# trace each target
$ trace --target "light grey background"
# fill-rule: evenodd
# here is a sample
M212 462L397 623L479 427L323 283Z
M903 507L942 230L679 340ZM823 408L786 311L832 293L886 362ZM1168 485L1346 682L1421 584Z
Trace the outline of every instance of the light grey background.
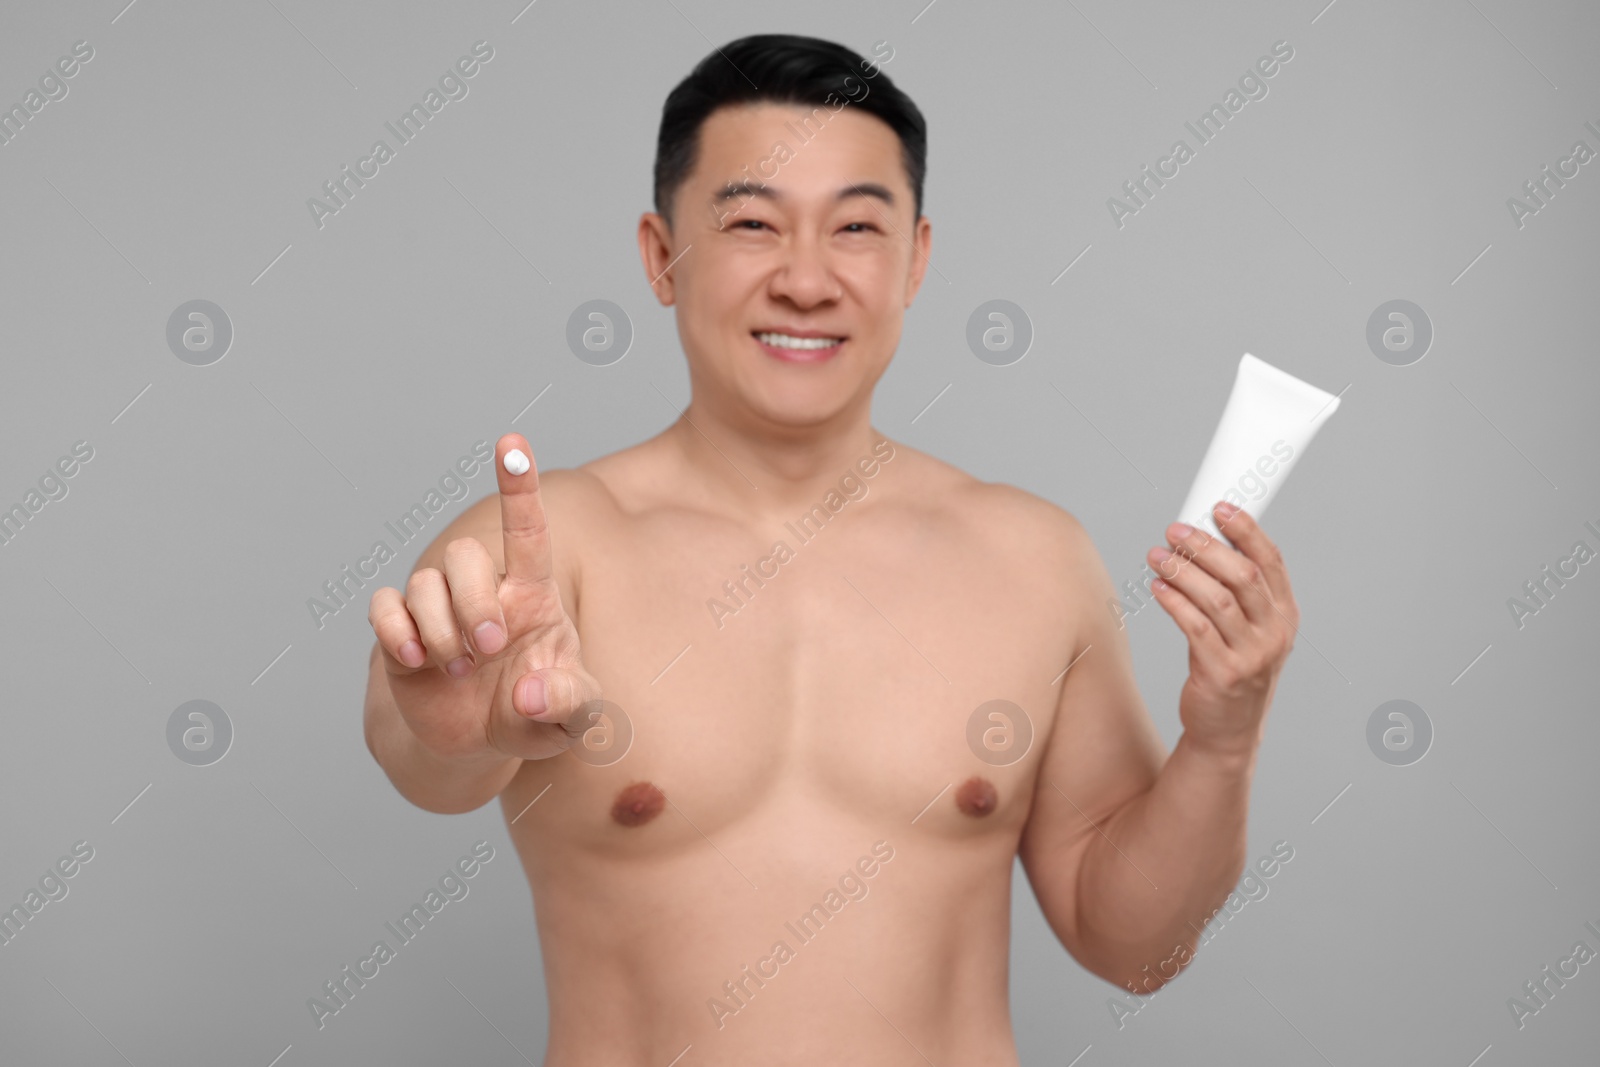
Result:
M0 553L7 661L0 771L0 903L9 908L79 839L96 855L0 954L0 1059L9 1064L537 1063L545 1037L544 988L528 893L496 803L466 816L430 816L400 799L364 748L360 716L371 633L363 601L316 626L305 604L478 441L521 430L546 468L573 466L660 431L689 399L672 313L653 300L635 250L663 96L713 46L751 32L793 31L895 52L885 69L928 116L933 265L877 397L875 423L897 440L1056 501L1084 521L1116 579L1134 578L1186 492L1244 350L1344 397L1264 522L1289 561L1304 624L1275 701L1252 797L1250 859L1287 839L1296 856L1204 949L1194 967L1118 1028L1109 985L1080 970L1049 933L1017 868L1011 998L1025 1064L1178 1062L1491 1065L1590 1062L1599 1033L1600 963L1590 964L1519 1031L1505 1002L1600 922L1594 656L1600 565L1590 564L1519 631L1506 602L1600 524L1595 421L1599 162L1591 163L1519 230L1505 201L1600 123L1600 12L1591 4L1496 0L1006 4L572 3L97 2L5 5L0 28L0 104L12 105L80 38L96 55L0 154L0 307L6 352L0 406L0 506L10 508L80 439L95 455ZM470 890L319 1033L305 1003L479 838L497 850ZM305 205L479 39L495 53L456 101L319 230ZM1145 208L1118 229L1105 204L1281 39L1295 57ZM1142 690L1169 745L1187 656L1180 632L1153 606L1128 620ZM968 314L990 298L1024 307L1036 334L1028 356L1008 368L981 363L964 344ZM565 349L567 315L596 297L624 307L636 333L626 359L594 368ZM1436 737L1421 763L1390 767L1366 747L1367 716L1395 697L1425 708ZM1366 347L1367 316L1397 297L1425 308L1436 336L1421 362L1395 368ZM166 348L167 316L192 298L221 305L236 333L222 361L194 368ZM221 705L236 734L223 761L194 768L167 748L168 716L194 698ZM414 541L367 586L401 585L424 541Z

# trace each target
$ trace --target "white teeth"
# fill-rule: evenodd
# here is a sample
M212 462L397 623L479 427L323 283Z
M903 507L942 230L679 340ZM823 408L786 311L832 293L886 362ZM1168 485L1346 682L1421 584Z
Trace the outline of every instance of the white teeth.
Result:
M833 346L842 342L840 338L797 338L777 333L757 333L758 339L773 346L797 349L821 349Z

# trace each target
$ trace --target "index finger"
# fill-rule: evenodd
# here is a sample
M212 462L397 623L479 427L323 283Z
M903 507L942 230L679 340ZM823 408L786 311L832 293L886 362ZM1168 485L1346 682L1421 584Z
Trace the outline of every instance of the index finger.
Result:
M520 434L511 433L501 436L496 447L496 470L501 510L502 537L506 580L532 585L548 582L553 578L553 564L547 522L539 487L539 477L530 445Z
M1254 517L1242 509L1238 509L1230 516L1226 514L1226 501L1220 501L1213 514L1219 528L1240 552L1255 562L1261 570L1274 604L1284 604L1292 595L1286 570L1281 554L1276 545L1264 532Z

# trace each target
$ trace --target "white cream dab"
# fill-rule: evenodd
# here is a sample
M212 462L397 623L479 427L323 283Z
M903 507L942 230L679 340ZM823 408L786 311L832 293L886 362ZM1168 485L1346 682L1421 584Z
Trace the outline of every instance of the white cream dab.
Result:
M505 454L503 461L504 467L511 475L518 476L526 473L530 468L530 462L528 457L518 449L512 449Z

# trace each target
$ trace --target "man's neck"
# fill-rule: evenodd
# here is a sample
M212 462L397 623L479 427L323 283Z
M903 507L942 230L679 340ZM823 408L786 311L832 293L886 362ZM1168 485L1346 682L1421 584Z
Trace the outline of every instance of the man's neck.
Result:
M873 455L873 447L885 436L871 426L869 409L845 413L825 423L806 427L788 427L720 417L715 410L692 403L664 435L703 488L732 512L758 519L778 519L813 505L847 473L861 478L856 461Z

